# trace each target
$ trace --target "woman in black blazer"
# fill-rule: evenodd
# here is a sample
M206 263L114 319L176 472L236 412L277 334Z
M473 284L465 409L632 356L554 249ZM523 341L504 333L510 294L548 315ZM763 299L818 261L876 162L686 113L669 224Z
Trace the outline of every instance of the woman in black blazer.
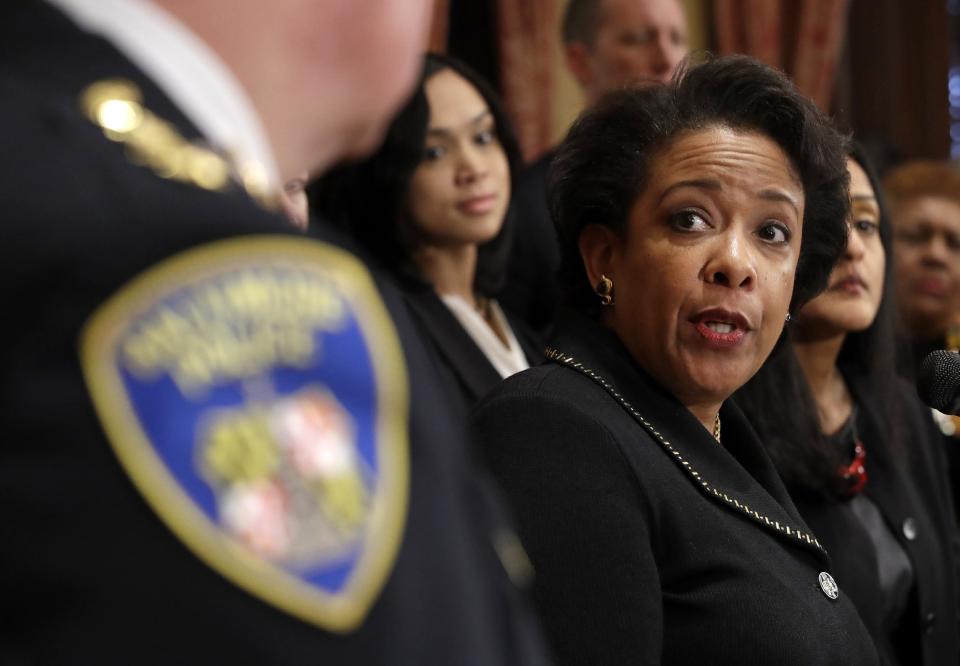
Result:
M381 149L368 160L336 170L312 187L313 207L320 215L338 224L394 271L416 321L435 352L435 359L452 383L465 411L505 377L528 367L532 358L539 358L542 348L524 326L501 309L495 298L505 282L512 226L509 210L514 175L520 162L519 148L502 106L493 91L480 77L454 58L428 54L416 94L393 120Z
M458 389L467 410L509 374L501 374L468 331L430 284L410 278L402 279L406 301L436 357ZM543 346L527 326L510 312L501 308L502 313L519 346L524 362L527 366L541 358Z
M570 309L547 353L548 363L511 377L476 406L471 422L519 520L521 538L535 570L534 597L560 664L876 664L877 651L826 551L801 518L747 419L727 398L756 372L780 337L788 314L819 292L843 247L848 203L844 140L784 76L752 59L732 56L693 67L667 86L614 93L578 119L560 148L551 169L550 201L563 252L562 283Z
M892 319L892 235L877 181L863 154L855 150L848 162L851 178L851 208L849 244L833 273L827 291L800 310L792 326L790 346L765 366L736 398L753 421L804 518L833 557L835 567L875 639L885 664L956 664L958 660L958 597L955 548L956 536L947 469L931 414L920 404L914 388L896 376Z

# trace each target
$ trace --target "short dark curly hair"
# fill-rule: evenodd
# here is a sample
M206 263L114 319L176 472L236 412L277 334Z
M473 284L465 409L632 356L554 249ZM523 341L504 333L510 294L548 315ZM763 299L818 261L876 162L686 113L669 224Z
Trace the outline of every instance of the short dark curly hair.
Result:
M648 171L653 159L684 133L716 127L755 132L771 139L783 149L800 178L805 198L802 241L790 311L794 312L825 288L830 272L845 248L849 202L846 160L849 141L782 73L746 55L712 58L701 64L681 69L670 84L650 88L621 90L607 95L576 121L554 158L548 180L548 197L551 214L561 242L561 282L568 305L594 316L599 312L598 300L587 278L578 245L581 232L590 224L602 224L622 233L626 227L631 209L647 184Z

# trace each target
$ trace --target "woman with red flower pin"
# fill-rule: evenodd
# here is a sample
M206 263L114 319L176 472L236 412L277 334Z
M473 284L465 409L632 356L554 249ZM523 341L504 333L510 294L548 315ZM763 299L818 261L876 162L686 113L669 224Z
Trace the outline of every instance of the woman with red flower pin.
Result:
M873 636L885 664L957 664L957 593L954 520L946 471L930 414L920 404L913 387L897 377L894 356L891 231L876 177L862 153L855 149L848 159L851 203L847 249L831 275L828 289L797 312L782 347L735 397L757 429L806 523L829 552L835 570Z

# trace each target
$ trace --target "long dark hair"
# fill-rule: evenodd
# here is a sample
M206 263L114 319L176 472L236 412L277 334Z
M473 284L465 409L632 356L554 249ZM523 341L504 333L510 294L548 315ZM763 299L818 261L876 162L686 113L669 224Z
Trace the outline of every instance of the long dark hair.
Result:
M838 467L849 462L846 453L830 443L822 432L815 399L791 344L786 344L777 350L752 379L734 395L734 399L752 422L785 483L795 495L840 498L849 487L837 473ZM894 323L893 244L891 224L875 170L860 146L854 144L849 155L865 172L877 198L880 214L879 224L881 241L885 254L883 292L875 318L868 328L846 334L836 365L845 378L858 378L870 386L884 432L890 433L891 453L898 462L904 462L901 406L896 394L896 367Z
M448 69L454 71L474 87L483 98L493 117L497 137L508 161L513 193L521 163L519 146L507 115L498 97L489 84L465 64L451 57L432 53L426 55L419 82L410 100L394 118L378 151L363 161L341 166L331 171L308 188L311 210L327 222L344 230L388 268L405 277L420 277L411 257L417 240L406 210L405 199L413 174L423 159L430 110L424 86L433 75ZM479 246L474 287L477 292L488 297L494 297L503 287L512 237L513 213L510 207L498 236Z

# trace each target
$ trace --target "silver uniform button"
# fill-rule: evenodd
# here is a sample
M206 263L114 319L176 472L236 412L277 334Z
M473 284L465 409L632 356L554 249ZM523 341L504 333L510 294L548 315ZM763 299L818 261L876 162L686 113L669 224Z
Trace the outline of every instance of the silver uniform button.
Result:
M821 572L818 577L820 588L827 597L833 600L837 599L839 595L839 589L833 577L827 572Z
M902 523L902 531L905 538L909 541L914 541L917 537L917 527L915 519L909 517Z

